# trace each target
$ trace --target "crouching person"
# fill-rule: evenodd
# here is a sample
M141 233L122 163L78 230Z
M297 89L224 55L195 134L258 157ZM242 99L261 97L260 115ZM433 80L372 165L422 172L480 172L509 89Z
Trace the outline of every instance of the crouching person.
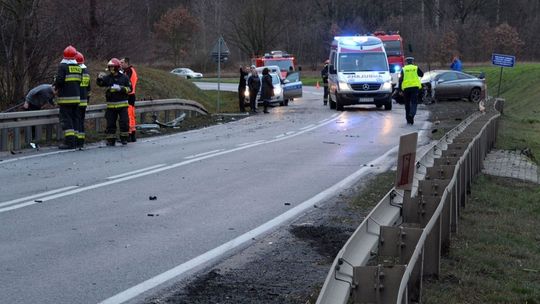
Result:
M108 63L108 73L99 73L96 84L102 87L107 87L106 94L106 99L107 107L105 115L107 123L106 132L107 146L114 146L117 138L116 133L117 126L116 123L118 119L120 132L120 140L123 146L127 144L129 135L128 99L128 94L131 90L131 84L129 78L124 74L120 72L121 62L116 58L112 58Z

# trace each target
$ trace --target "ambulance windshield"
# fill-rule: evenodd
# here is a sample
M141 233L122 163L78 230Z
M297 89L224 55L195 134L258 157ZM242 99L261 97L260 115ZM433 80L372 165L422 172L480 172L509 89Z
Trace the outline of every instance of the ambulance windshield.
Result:
M364 52L360 53L341 53L339 56L339 61L338 72L348 72L371 71L388 71L388 66L387 59L385 54L381 52Z

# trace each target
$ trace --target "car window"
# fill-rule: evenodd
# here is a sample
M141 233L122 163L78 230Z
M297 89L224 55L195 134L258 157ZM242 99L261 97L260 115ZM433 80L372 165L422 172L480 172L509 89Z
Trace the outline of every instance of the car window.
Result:
M278 74L272 73L270 74L272 78L272 82L274 85L282 83L281 82L281 80Z
M466 74L461 73L457 73L458 80L459 79L472 79L475 78L471 76Z
M299 73L295 72L290 74L285 78L291 82L295 82L299 81L299 75L300 77Z
M450 72L446 72L448 73L444 73L438 78L439 80L448 81L457 80L457 76L456 73Z

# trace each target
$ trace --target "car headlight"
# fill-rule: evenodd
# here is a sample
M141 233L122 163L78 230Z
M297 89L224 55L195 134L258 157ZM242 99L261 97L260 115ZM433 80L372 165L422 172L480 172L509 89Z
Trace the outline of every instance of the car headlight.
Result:
M392 83L390 82L386 82L382 85L381 90L386 91L391 91L392 89Z
M340 90L350 90L350 87L348 83L344 82L339 82L338 85Z
M245 90L244 91L244 95L247 99L248 98L250 94L248 89L247 89Z
M275 96L280 95L282 91L281 87L275 87L274 90L274 94Z

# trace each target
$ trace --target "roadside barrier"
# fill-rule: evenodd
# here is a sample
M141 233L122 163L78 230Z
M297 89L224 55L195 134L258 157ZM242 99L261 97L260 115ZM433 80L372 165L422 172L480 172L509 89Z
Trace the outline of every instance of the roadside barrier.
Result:
M436 142L417 160L412 191L391 189L362 222L337 255L327 276L316 303L322 304L373 303L421 303L422 287L422 279L429 277L439 278L441 256L448 252L451 234L458 232L459 214L466 205L472 179L480 172L483 159L494 146L498 129L498 123L504 104L503 99L491 99L486 102L485 112L476 112L450 131L440 140Z
M61 140L64 136L58 122L58 109L48 109L50 110L27 111L4 113L0 113L0 151L15 150L21 149L23 142L27 145L32 141L32 127L35 127L35 136L34 141L39 142L43 140L43 132L45 142L50 142L54 140ZM164 100L136 101L136 111L140 118L140 122L144 122L146 114L150 112L154 113L163 112L164 117L164 121L168 121L172 111L177 116L179 111L186 111L188 117L195 115L209 115L208 111L199 103L194 101L182 99L162 99ZM86 121L88 125L91 122L94 131L98 132L102 130L102 123L106 108L106 104L88 105L86 113Z

